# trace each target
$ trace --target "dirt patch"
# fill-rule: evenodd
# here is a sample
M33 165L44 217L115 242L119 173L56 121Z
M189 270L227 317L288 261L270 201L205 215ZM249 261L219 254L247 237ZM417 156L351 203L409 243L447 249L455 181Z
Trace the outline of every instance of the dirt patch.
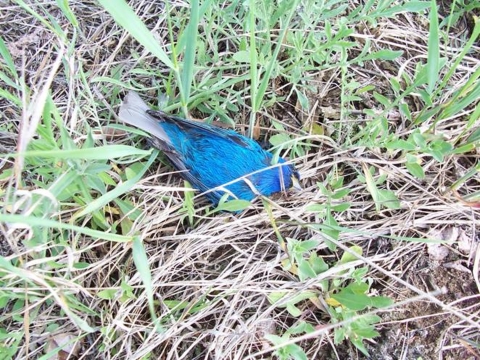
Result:
M368 346L372 359L414 359L418 358L427 359L478 359L478 354L462 340L458 333L459 326L459 319L450 313L444 311L437 305L426 300L413 302L408 304L397 311L381 316L387 322L380 338L375 339L376 344ZM429 266L425 267L420 263L407 275L417 288L427 291L433 291L432 287L439 289L445 289L446 292L438 297L444 304L454 304L458 308L479 310L476 286L470 275L456 270L447 269L442 266ZM397 301L407 298L414 298L417 294L407 290L400 298L397 294ZM477 333L476 339L470 339L478 342L480 338ZM460 303L455 302L461 299Z

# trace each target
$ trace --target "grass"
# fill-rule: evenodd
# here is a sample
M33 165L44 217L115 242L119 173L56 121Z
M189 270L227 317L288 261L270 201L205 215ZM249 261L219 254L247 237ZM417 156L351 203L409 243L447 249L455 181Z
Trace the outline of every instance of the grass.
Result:
M478 2L465 0L447 5L430 1L405 2L372 0L361 4L338 1L229 2L200 1L170 3L106 1L87 6L78 1L33 3L16 0L0 16L0 199L2 206L0 214L0 359L104 358L108 359L205 358L226 359L272 357L281 359L408 358L474 358L479 356L479 250L477 230L479 199L478 167L480 74ZM294 162L301 173L303 190L249 203L238 201L222 202L215 210L174 172L160 152L146 148L139 131L118 123L115 118L122 95L133 88L152 104L173 113L235 128Z

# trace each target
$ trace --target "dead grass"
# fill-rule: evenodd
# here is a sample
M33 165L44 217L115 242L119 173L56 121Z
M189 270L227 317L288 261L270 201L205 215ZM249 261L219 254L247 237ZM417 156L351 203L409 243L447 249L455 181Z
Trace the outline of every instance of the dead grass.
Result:
M366 343L372 359L479 359L480 309L478 210L467 197L480 191L478 172L454 192L450 187L478 163L478 150L447 156L441 163L426 155L420 156L426 177L421 181L408 173L400 150L389 150L355 137L370 121L363 108L382 109L370 91L364 93L347 118L341 113L341 70L320 70L309 94L311 108L301 110L292 95L262 118L268 123L270 116L281 120L292 138L312 142L308 152L293 159L302 176L303 191L274 198L271 205L277 231L258 200L252 208L237 215L204 216L201 208L207 204L198 196L194 228L188 224L183 208L183 184L168 166L158 163L127 195L142 215L133 223L131 232L142 235L153 280L159 328L153 328L144 285L131 256L131 244L67 235L72 244L67 250L47 259L59 263L86 263L86 267L56 274L53 266L38 276L48 276L56 293L75 293L79 310L95 330L91 335L78 329L49 295L42 301L33 294L48 291L38 282L38 288L29 288L26 303L17 309L14 302L8 302L1 312L0 327L8 333L23 333L15 359L40 358L46 351L44 345L59 340L59 334L68 334L79 347L69 353L81 359L246 359L272 356L272 344L264 338L265 334L283 335L298 319L268 301L268 296L279 290L295 294L305 290L321 290L317 279L301 282L281 265L287 257L277 238L309 239L322 237L308 225L320 222L318 214L306 211L309 205L325 201L316 184L335 172L345 177L350 208L336 216L339 226L353 230L341 233L337 252L331 252L323 242L316 251L330 264L338 260L350 245L359 245L363 250L360 262L348 263L348 268L367 263L374 294L389 296L398 304L381 312L380 337ZM102 81L101 77L112 77L122 67L118 82L153 89L162 85L147 74L127 74L130 68L160 69L162 65L127 35L99 6L74 1L69 4L79 23L75 48L62 50L57 37L18 5L7 5L0 15L0 33L31 92L30 98L38 99L46 83L61 113L61 120L79 144L85 141L87 124L101 134L103 125L114 123L112 110L118 105L120 85ZM369 61L364 66L352 65L349 80L391 93L390 77L405 73L412 77L417 63L426 58L428 33L425 17L406 13L379 23L377 27L358 28L352 39L361 44L370 39L374 48L404 50L403 56L393 61ZM309 359L365 358L348 342L335 346L328 315L312 303L304 302L300 319L316 325L314 333L290 340L303 348ZM29 238L28 231L2 224L1 252L6 259L22 258L25 270L36 269L30 253L42 251L52 254L54 243L27 248L22 243ZM376 176L386 174L386 186L398 196L400 208L377 211L367 184L358 179L366 167L374 167ZM1 152L11 152L11 134L22 134L22 107L0 97ZM464 58L438 102L447 102L479 66L479 45ZM466 132L465 124L471 109L434 124L436 132L459 145L478 125ZM165 24L157 19L164 6L135 0L131 3L163 44L168 40ZM406 137L416 129L398 113L388 113L388 128L398 137ZM460 51L458 39L470 30L461 26L450 29L446 54L454 58ZM54 1L42 3L71 38L75 34ZM411 114L418 114L423 106L415 95L407 99ZM77 208L58 209L58 218L68 222ZM441 248L411 239L446 239ZM324 136L301 130L315 123L325 130ZM35 183L24 173L26 191L36 190ZM110 289L118 292L109 299L99 297L98 292ZM340 268L324 274L322 279L341 277ZM52 72L58 55L67 69ZM2 178L2 198L9 187L9 178ZM10 160L1 160L2 172L12 167ZM48 74L55 75L50 85L46 82ZM131 143L127 137L113 141ZM430 122L423 125L424 130L434 125ZM23 290L10 284L16 292ZM31 4L40 13L41 7Z

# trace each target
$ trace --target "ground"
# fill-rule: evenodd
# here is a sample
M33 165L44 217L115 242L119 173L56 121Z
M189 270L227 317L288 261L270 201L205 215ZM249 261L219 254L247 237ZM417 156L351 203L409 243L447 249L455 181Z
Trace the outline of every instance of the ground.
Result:
M0 13L0 196L2 208L0 215L0 359L93 359L480 359L480 267L478 146L479 142L480 55L478 1L438 2L436 10L430 2L325 2L321 1L201 2L197 18L195 1L169 3L130 1L139 22L121 2L9 2ZM152 153L143 137L116 121L121 98L133 88L150 104L169 112L250 133L265 147L292 161L300 173L302 188L262 199L237 212L215 211L202 196L192 191L161 153Z

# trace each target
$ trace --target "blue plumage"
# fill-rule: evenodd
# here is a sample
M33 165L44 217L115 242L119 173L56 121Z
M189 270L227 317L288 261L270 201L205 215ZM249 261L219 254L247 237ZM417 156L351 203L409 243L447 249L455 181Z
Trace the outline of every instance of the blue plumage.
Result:
M224 129L203 123L191 121L169 115L159 111L151 110L136 93L130 92L125 98L120 109L119 117L123 122L138 127L151 135L153 145L163 151L176 169L181 171L180 175L190 182L194 188L206 193L207 198L216 205L226 190L231 195L229 199L236 198L246 200L251 200L259 194L267 196L289 188L298 184L299 175L292 165L286 164L285 160L280 157L277 164L272 164L273 155L260 147L258 143L231 130Z

